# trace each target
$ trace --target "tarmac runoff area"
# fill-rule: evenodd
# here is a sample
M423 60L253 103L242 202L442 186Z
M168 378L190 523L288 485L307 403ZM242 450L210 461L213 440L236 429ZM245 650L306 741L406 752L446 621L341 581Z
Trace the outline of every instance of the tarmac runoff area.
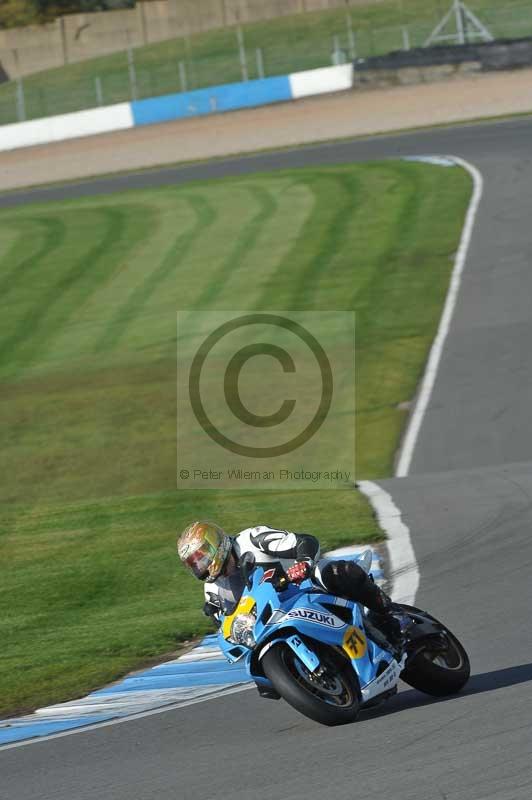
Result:
M409 533L420 576L415 602L446 622L462 638L472 660L472 678L462 694L438 702L407 688L385 706L364 716L358 724L325 731L284 704L259 700L253 690L33 745L0 751L1 792L15 800L112 797L116 800L142 800L164 793L185 800L235 798L265 800L277 795L294 800L332 796L339 800L375 796L390 800L528 800L532 794L530 746L532 739L532 638L530 630L532 539L532 428L529 417L532 400L530 209L532 205L531 120L518 120L336 144L148 174L141 181L183 182L210 170L210 175L239 174L260 169L432 153L455 154L474 164L483 176L484 188L456 302L432 390L414 448L408 476L378 483L392 499ZM44 196L71 196L89 191L88 185L75 185ZM92 191L112 191L110 181L91 184ZM114 189L123 187L124 178L114 179ZM10 202L22 202L23 192Z

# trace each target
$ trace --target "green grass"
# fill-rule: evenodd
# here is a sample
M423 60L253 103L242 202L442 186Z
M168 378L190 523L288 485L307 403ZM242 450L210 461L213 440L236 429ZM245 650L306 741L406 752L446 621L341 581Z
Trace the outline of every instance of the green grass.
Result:
M0 342L0 437L2 448L0 558L1 714L66 698L100 685L208 628L200 613L201 587L184 574L173 553L175 531L195 516L216 518L232 532L259 521L317 533L325 547L375 539L380 533L363 498L354 490L270 492L175 491L176 309L357 310L357 477L389 476L405 415L397 405L413 396L439 317L470 191L470 181L465 171L404 162L380 163L287 171L24 207L0 212L0 286L4 306Z
M186 64L187 89L242 80L234 29L224 29L135 48L138 98L181 91L178 62ZM334 36L349 56L349 46L345 8L302 14L244 26L249 78L257 78L256 49L261 47L266 75L278 75L330 64ZM29 119L97 106L95 79L100 77L105 105L132 99L128 72L127 53L122 52L35 74L24 79L26 114ZM403 25L408 25L411 46L421 46L450 4L450 0L389 0L351 8L351 17L357 58L384 53L403 48ZM491 0L470 0L469 7L480 14L495 36L515 38L532 34L532 8L523 0L507 0L501 9ZM16 85L10 82L0 86L0 124L17 121Z

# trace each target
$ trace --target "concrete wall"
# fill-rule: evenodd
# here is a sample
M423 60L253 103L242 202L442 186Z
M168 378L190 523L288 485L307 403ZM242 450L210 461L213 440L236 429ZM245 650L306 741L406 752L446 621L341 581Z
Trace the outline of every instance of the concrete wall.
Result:
M123 50L130 46L136 46L234 25L257 22L283 16L336 8L346 8L346 0L154 0L153 2L137 3L136 8L86 14L73 14L62 17L47 25L0 30L0 62L11 79L21 76ZM349 6L353 8L360 4L366 5L368 0L349 0ZM384 0L369 0L377 4Z

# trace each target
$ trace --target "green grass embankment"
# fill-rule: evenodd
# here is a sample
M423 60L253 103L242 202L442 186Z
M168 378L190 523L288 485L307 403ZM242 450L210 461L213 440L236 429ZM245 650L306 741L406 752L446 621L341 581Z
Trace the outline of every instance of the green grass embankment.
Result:
M175 492L175 449L176 309L357 310L357 477L388 476L406 415L398 405L412 398L437 326L470 193L470 179L464 171L401 161L287 171L1 210L0 275L3 309L0 343L0 432L2 452L0 559L0 714L64 699L103 684L148 659L174 649L177 642L208 629L200 611L202 589L179 567L173 553L175 530L197 516L213 517L232 531L259 522L314 532L326 547L374 539L379 532L364 499L355 491L229 492Z
M242 80L235 29L227 28L146 45L134 49L137 99L182 91L179 62L185 65L187 89L193 89ZM243 26L249 79L258 78L256 50L260 47L266 76L287 74L291 72L330 65L334 36L348 58L351 53L345 8L301 14ZM28 119L60 114L96 106L98 102L95 78L100 80L103 104L107 105L132 100L127 54L124 51L24 77L25 108ZM378 3L370 2L351 8L350 15L355 38L355 53L358 58L376 55L404 48L403 26L407 26L411 46L422 46L451 3L444 0L386 0ZM491 0L470 0L467 6L478 13L496 37L520 37L532 34L532 9L521 0L507 0L502 10ZM16 84L11 82L0 85L0 125L17 121Z

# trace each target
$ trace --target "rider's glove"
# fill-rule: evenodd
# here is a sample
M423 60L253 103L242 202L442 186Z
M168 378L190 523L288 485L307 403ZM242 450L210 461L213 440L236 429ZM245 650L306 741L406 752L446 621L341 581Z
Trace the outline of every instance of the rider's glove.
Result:
M298 562L293 565L286 570L286 574L289 581L296 584L301 582L308 577L310 572L311 566L307 561L301 561L303 562Z
M220 612L220 607L208 601L203 605L203 613L208 617L210 617L217 628L220 626L220 621L217 616Z

